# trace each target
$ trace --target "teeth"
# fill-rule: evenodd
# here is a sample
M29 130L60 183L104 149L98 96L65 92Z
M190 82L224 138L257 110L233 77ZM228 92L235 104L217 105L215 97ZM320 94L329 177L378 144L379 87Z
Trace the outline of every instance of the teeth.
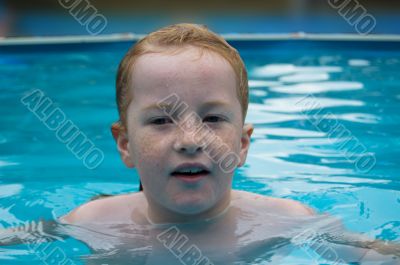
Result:
M202 169L194 168L192 169L184 169L177 171L180 173L191 173L189 174L197 173L203 171Z

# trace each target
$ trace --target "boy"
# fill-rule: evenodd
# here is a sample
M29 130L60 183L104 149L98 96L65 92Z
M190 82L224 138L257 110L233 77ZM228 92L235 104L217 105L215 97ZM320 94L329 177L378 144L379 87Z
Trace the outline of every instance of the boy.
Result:
M273 261L290 252L290 239L304 232L307 224L322 224L321 220L332 220L332 218L318 216L309 208L293 200L273 198L231 189L233 170L245 163L254 126L244 123L248 105L248 83L246 69L237 51L224 40L204 27L191 24L179 24L163 28L148 35L129 50L120 64L117 76L117 101L120 120L112 129L121 158L127 167L137 168L144 192L109 197L89 202L81 206L62 218L62 222L86 229L100 231L106 235L101 241L88 236L89 232L72 234L98 252L113 249L126 249L118 258L127 262L155 264L159 263L166 264L230 264L235 261L252 262L260 257ZM378 249L376 240L364 245L357 241L356 247L342 245L345 239L335 248L346 262L356 262L362 259L395 261L392 256L379 254L371 249ZM339 227L337 220L323 225L333 231ZM121 261L103 256L102 262L121 264ZM332 240L326 244L335 244Z

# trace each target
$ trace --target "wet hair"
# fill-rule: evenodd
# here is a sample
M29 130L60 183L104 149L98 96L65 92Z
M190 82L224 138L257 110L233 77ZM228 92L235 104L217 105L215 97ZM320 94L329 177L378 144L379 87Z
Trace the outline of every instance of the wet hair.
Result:
M246 68L237 50L228 44L223 38L211 31L206 26L184 23L167 26L149 34L140 40L134 45L129 50L123 58L119 65L116 80L116 97L119 115L119 124L121 129L126 129L127 108L135 93L129 93L132 86L132 75L135 63L139 56L150 53L165 53L178 51L188 46L193 46L202 50L211 51L217 53L229 62L235 73L237 81L237 95L242 108L242 116L244 121L247 112L248 104L248 80Z
M134 95L134 90L130 94L130 89L134 89L132 86L132 75L135 65L136 60L142 55L152 53L176 53L187 47L192 46L200 49L201 52L210 51L220 55L229 62L235 72L237 87L236 91L242 110L242 122L244 122L247 113L248 103L248 80L246 68L237 50L230 45L220 36L209 30L206 26L194 24L183 23L168 26L160 29L149 34L132 46L123 58L119 65L116 80L116 97L119 115L119 120L117 124L120 130L126 131L127 109ZM140 182L140 190L144 189Z

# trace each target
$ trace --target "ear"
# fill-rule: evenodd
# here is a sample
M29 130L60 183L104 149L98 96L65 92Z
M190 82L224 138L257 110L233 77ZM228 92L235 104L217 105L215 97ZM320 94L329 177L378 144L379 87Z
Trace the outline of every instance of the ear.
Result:
M122 126L120 122L116 122L112 124L111 128L111 132L113 137L116 142L118 151L119 151L121 158L126 166L130 168L134 167L134 165L132 161L132 157L129 150L128 145L129 141L126 129Z
M254 129L252 124L244 124L242 132L241 141L240 158L240 162L238 165L238 167L240 167L244 165L246 160L247 155L250 144L250 139Z

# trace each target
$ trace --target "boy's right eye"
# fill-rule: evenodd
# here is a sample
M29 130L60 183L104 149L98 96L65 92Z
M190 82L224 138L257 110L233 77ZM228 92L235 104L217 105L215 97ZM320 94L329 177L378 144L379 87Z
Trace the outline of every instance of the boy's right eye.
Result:
M173 122L170 118L166 117L157 117L159 118L155 118L150 121L151 124L158 125L163 125L169 123L173 123Z

